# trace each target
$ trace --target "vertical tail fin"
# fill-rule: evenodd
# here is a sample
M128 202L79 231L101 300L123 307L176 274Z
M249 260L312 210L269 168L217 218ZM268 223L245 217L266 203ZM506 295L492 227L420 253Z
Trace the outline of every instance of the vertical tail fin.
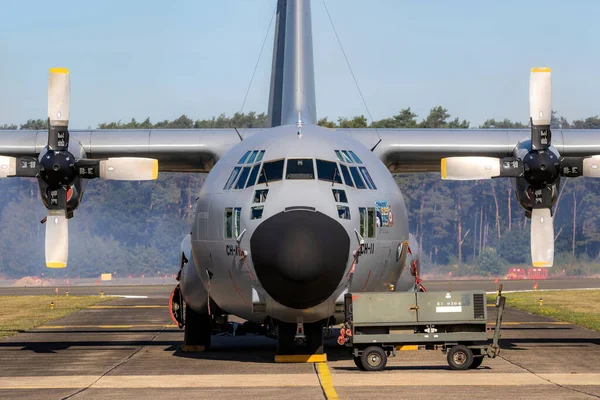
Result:
M310 0L278 0L276 22L272 69L269 105L269 126L291 125L300 120L305 124L316 124L316 108L312 36L311 13Z

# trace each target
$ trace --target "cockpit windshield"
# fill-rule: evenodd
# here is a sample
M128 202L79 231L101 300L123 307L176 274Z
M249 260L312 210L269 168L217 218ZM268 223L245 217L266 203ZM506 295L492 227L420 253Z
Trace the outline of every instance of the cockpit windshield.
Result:
M282 158L281 160L277 160L263 163L263 167L259 175L258 184L267 183L280 180L283 178L283 173L284 161Z
M286 175L286 179L315 179L314 170L313 159L288 159L287 164Z

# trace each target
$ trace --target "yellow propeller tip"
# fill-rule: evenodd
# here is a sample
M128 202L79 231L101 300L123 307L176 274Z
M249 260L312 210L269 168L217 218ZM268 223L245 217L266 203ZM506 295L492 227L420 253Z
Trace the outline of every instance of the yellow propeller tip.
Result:
M158 178L158 160L154 160L153 166L152 179L155 180Z
M441 163L441 175L442 179L446 179L447 175L446 158L442 158Z
M50 68L50 74L69 74L69 70L66 68Z
M545 262L534 262L532 263L534 267L551 267L552 265L551 263Z
M62 262L47 262L46 264L47 268L64 268L66 267L66 263Z
M551 72L551 68L547 67L535 67L531 69L531 72L537 73L538 72Z

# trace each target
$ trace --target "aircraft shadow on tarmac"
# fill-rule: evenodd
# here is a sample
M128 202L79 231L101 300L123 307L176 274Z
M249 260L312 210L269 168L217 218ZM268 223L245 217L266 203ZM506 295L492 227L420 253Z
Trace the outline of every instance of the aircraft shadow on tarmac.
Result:
M77 333L99 333L95 331L73 331L67 332L74 340L49 342L44 339L44 334L53 331L29 331L28 334L39 334L39 340L17 341L0 341L0 348L19 348L23 351L30 351L36 353L54 353L65 350L74 351L84 348L94 347L99 349L104 348L129 347L164 347L164 351L171 352L176 357L200 359L262 363L271 362L276 351L276 341L267 337L251 335L222 337L213 336L213 347L205 352L183 352L180 348L183 343L179 340L105 340L81 341L76 339ZM572 337L570 338L513 338L501 339L501 348L505 350L518 351L527 351L537 347L585 347L593 345L600 345L600 338L584 338ZM327 340L326 345L327 358L331 361L347 360L351 359L350 349L337 345L334 340ZM154 333L158 334L165 331L157 330L142 330L143 333ZM123 333L115 330L114 334ZM102 331L102 333L112 333L109 331Z

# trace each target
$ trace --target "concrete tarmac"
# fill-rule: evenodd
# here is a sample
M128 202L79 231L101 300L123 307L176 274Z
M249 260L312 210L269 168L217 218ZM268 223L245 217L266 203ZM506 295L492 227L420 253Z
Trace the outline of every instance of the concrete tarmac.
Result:
M169 399L192 398L196 399L234 398L257 399L324 399L323 379L313 364L274 364L273 357L276 347L275 341L261 336L213 336L213 349L204 353L182 353L179 349L184 333L173 325L165 306L169 291L159 287L138 288L135 293L148 298L119 298L81 311L43 326L0 341L0 398L13 399ZM490 399L522 398L540 399L557 398L580 399L600 398L600 333L508 308L505 314L501 356L493 360L487 359L478 370L451 371L441 351L403 351L389 361L385 371L374 373L358 372L346 349L336 345L334 341L328 342L328 373L334 390L341 399L485 398ZM490 320L494 319L494 308L489 306ZM120 287L119 295L131 294Z

